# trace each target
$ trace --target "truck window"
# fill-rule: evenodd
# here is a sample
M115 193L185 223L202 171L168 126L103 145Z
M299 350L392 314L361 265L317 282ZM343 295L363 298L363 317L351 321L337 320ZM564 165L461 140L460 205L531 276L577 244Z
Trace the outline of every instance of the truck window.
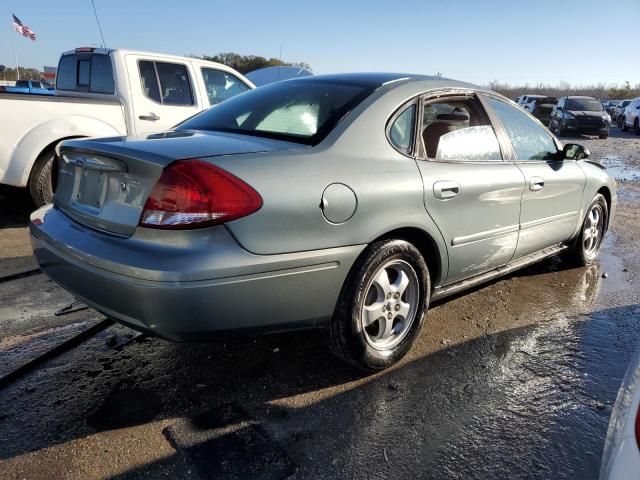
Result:
M144 94L149 98L159 103L166 105L177 105L182 106L194 104L189 77L186 66L182 64L177 64L164 62L144 61L140 61L139 65L142 87Z
M210 105L215 105L238 94L249 90L248 86L242 82L236 77L226 72L216 69L203 67L201 70Z
M62 56L60 60L57 72L56 87L59 90L85 92L111 94L115 93L115 84L113 74L113 69L110 57L104 54L71 54Z

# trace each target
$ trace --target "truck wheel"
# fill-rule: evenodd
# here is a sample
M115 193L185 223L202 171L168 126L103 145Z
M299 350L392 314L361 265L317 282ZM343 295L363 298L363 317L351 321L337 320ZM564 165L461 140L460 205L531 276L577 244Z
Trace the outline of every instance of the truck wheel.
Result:
M36 161L32 169L28 183L28 186L32 200L37 207L39 207L52 202L57 180L57 159L53 150L49 150L41 154Z
M352 269L344 285L333 316L328 327L328 337L330 348L336 356L363 371L374 372L387 368L401 359L409 350L420 331L428 306L430 294L430 277L424 258L415 246L403 240L381 240L369 246Z
M587 214L583 222L580 233L573 244L567 252L566 258L573 263L582 266L590 265L594 262L600 250L602 242L608 226L608 209L605 197L601 194L596 194L591 204L587 210Z

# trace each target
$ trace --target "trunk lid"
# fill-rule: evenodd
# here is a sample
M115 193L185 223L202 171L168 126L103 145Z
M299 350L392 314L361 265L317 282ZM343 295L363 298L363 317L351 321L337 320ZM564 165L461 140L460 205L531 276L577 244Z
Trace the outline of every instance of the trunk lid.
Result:
M138 225L144 204L164 168L175 160L194 158L206 159L215 163L215 157L308 148L303 145L265 138L218 132L169 131L164 133L131 137L116 137L96 139L64 141L59 150L59 168L58 183L54 201L56 207L81 224L103 231L126 237L131 236Z

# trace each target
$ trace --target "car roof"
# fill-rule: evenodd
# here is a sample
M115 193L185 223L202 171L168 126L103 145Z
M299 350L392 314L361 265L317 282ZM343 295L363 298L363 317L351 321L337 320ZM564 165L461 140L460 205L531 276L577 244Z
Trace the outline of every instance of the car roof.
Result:
M589 96L568 96L564 98L571 99L592 99L597 100L593 97Z
M442 77L417 74L376 72L357 72L353 73L342 73L317 75L291 79L284 81L307 82L319 81L336 82L344 82L353 83L369 87L379 87L397 82L397 83L420 82L427 85L432 83L434 87L442 88L445 87L451 87L470 88L483 90L482 87L459 81Z

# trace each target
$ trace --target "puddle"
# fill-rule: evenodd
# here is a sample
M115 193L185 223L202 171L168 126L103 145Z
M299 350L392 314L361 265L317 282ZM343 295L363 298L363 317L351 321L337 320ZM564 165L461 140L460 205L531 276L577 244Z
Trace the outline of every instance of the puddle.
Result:
M620 157L614 154L607 154L602 161L602 164L606 167L609 174L617 180L622 181L640 181L640 170L630 166Z

